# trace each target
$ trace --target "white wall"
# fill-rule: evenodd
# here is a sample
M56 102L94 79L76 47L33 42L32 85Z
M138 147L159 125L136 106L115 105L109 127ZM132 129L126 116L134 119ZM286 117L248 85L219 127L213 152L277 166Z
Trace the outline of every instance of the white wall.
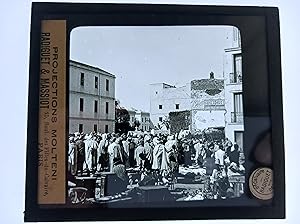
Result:
M213 127L224 127L225 125L224 116L224 112L223 110L215 111L210 111L196 110L192 110L192 130L201 130L201 131L206 128Z
M163 119L169 115L169 112L177 111L190 110L191 108L190 88L190 84L185 85L185 86L174 88L163 88L163 84L158 84L154 85L151 85L150 102L151 100L150 107L150 112L151 120L155 126L159 121L159 117L162 117ZM176 109L176 104L179 104L179 109ZM159 105L162 105L162 109L159 109Z

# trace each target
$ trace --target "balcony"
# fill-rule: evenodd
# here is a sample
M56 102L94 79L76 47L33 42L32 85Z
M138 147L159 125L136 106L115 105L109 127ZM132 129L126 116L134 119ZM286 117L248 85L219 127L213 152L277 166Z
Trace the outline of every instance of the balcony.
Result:
M239 124L243 124L243 117L244 119L243 115L243 112L231 112L231 123Z
M231 85L232 84L241 84L242 82L242 74L240 73L230 73L229 76Z

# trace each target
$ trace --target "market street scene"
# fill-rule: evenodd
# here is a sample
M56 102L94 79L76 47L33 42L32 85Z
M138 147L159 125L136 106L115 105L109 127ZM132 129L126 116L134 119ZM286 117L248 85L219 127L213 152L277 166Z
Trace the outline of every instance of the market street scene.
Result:
M69 63L69 134L67 180L68 178L68 203L79 206L108 204L168 202L187 201L222 200L239 197L244 194L246 158L243 149L243 134L244 130L242 76L242 54L239 30L234 27L195 27L191 28L167 28L166 31L159 28L146 28L134 31L125 29L76 30L71 40L71 59ZM142 65L130 66L123 64L122 50L115 54L113 46L107 46L107 53L104 46L102 50L116 59L108 62L107 67L94 63L92 59L101 55L87 43L98 41L97 34L100 40L114 42L112 37L122 36L128 45L133 44L127 61L143 59ZM179 64L190 63L184 59L184 48L177 48L178 44L189 46L191 40L185 37L190 35L197 40L198 36L219 37L211 43L208 51L204 49L206 44L201 45L203 51L195 51L202 61L191 66L186 65L182 70L186 75L174 74L182 69L176 65L168 67L169 71L163 67L175 57ZM160 67L165 76L145 68L152 63L161 63L155 60L166 52L157 53L150 47L146 47L142 53L137 45L148 35L147 44L156 43L153 39L156 34L161 34L161 40L173 37L173 45L165 48L169 56ZM139 76L134 72L139 69L149 71L152 75ZM191 42L190 55L198 42ZM178 54L172 53L174 45ZM193 73L200 69L201 75ZM120 66L123 72L118 71ZM134 36L130 36L133 31Z
M214 138L214 130L195 136L182 132L177 135L152 134L143 132L133 131L127 135L91 133L87 135L77 133L70 138L69 161L69 171L72 176L69 181L82 186L78 188L80 192L86 187L84 198L80 199L75 186L70 183L70 200L75 203L83 202L88 199L92 202L97 202L116 200L133 200L143 202L166 200L197 200L238 197L243 193L244 174L243 163L239 146L227 139L219 138Z

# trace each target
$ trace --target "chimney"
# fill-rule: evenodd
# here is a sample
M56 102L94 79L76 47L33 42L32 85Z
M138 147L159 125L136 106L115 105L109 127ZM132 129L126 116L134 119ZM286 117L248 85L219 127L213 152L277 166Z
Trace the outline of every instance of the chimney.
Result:
M210 79L214 79L214 73L212 72L210 72Z

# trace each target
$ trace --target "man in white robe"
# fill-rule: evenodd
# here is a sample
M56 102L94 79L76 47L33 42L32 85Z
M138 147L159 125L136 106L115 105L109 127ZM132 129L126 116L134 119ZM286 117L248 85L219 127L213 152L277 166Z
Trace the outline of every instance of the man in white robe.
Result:
M92 134L88 135L87 135L85 143L85 155L86 169L90 171L91 172L93 172L96 167L96 159L95 155L97 152L98 144L92 135Z

